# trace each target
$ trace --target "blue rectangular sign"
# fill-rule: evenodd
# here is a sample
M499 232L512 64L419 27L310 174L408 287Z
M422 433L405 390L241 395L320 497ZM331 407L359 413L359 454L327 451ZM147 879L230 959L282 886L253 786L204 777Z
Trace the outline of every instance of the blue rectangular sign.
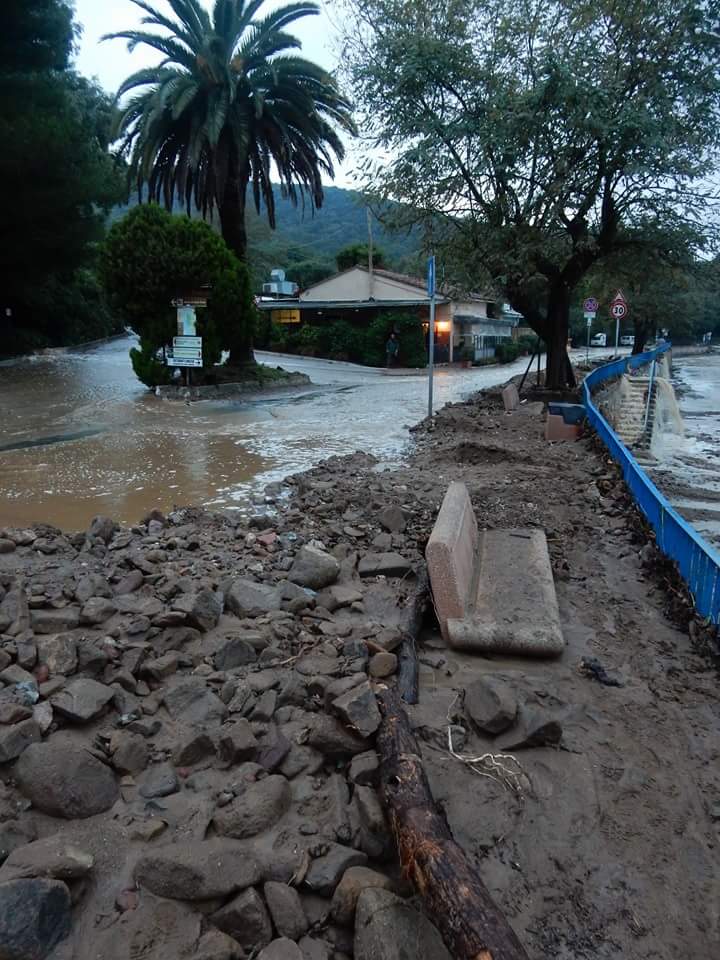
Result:
M428 296L431 297L435 295L435 255L428 257L427 276L427 288Z

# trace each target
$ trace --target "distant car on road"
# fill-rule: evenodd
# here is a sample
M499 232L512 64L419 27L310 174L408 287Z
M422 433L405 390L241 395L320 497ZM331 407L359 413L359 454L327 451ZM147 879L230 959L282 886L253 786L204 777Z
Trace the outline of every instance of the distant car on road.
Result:
M635 337L632 335L624 335L620 337L619 344L622 346L634 346L635 341Z
M596 347L603 347L607 346L607 335L604 333L598 333L593 336L590 342L590 345Z

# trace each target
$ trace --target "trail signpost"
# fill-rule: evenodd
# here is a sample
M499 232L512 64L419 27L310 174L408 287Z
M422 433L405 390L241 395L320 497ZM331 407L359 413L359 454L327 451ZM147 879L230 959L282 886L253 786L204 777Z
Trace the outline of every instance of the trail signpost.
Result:
M628 313L628 309L627 302L619 289L610 304L611 316L615 319L616 325L615 350L617 354L619 346L619 335L620 321L624 319Z

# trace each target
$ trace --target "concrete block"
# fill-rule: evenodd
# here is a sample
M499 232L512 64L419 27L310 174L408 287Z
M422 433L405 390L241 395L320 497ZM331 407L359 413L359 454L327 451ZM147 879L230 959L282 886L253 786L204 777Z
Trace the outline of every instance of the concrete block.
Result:
M540 656L557 656L564 650L564 643L551 565L544 531L535 529L485 531L481 538L477 592L464 617L447 621L447 641L452 647L473 652L496 652Z
M504 407L506 412L512 412L518 409L520 404L519 393L516 385L511 383L502 389L502 396Z
M447 642L447 620L452 619L461 619L464 615L473 580L477 556L478 533L476 520L467 489L463 483L453 482L449 486L426 548L426 559L432 588L433 600L443 636Z
M545 426L545 438L548 442L565 441L574 441L578 439L582 436L583 428L581 423L570 424L566 423L562 415L556 414L548 413Z
M565 424L576 424L581 423L585 420L586 414L585 408L583 404L550 401L548 404L548 412L553 415L561 415Z

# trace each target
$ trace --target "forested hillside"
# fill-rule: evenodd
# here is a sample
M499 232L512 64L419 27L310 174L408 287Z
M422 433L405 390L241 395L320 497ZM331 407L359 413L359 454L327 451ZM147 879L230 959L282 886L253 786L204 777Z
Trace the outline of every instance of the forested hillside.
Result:
M368 238L367 213L360 193L328 185L322 208L314 213L301 205L294 207L290 201L278 194L276 198L277 229L273 230L268 226L264 210L259 216L251 205L247 212L248 256L255 290L259 291L263 282L267 280L271 269L278 267L286 270L288 277L304 287L336 271L335 256L339 250L355 243L366 243ZM385 265L398 269L411 271L421 269L418 263L420 241L416 234L404 232L390 232L373 216L372 227L374 244L383 252ZM119 207L110 214L113 221L122 216L129 207ZM128 206L133 207L137 201L134 197ZM176 204L176 212L182 212L182 208Z

